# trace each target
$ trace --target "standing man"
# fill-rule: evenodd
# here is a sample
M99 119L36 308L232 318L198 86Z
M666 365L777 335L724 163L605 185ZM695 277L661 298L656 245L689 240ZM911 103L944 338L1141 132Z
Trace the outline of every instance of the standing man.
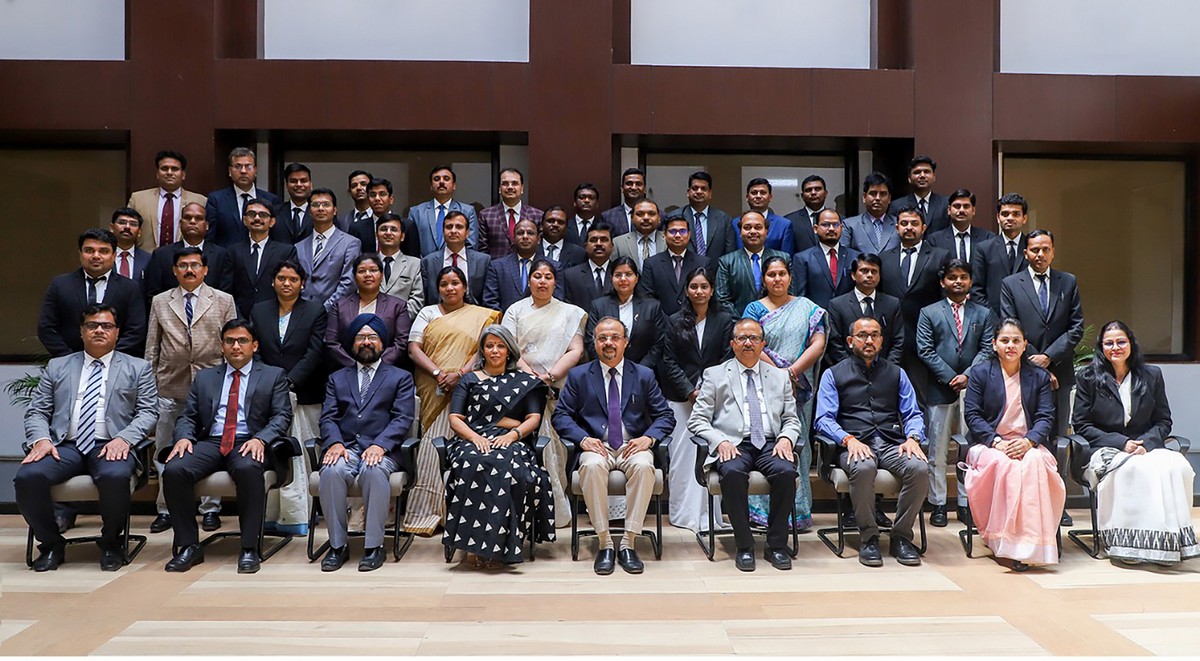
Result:
M566 212L562 207L553 206L545 210L540 227L541 237L538 250L538 254L558 263L561 269L566 269L579 264L587 260L587 255L580 243L571 242L566 240L568 224Z
M359 239L364 252L376 251L375 235L377 220L387 213L393 212L394 198L394 188L390 179L371 179L367 185L367 191L370 215L366 217L366 223L355 220L348 233ZM421 257L419 238L415 223L412 219L411 215L402 221L404 238L401 244L401 250L404 254L415 257Z
M117 239L117 246L114 260L117 274L132 280L142 287L144 279L144 273L151 259L151 253L138 247L142 221L142 216L133 208L120 208L113 212L109 228Z
M784 253L789 260L795 251L793 234L789 221L770 210L773 187L766 178L754 178L747 184L746 201L750 209L749 213L756 213L763 216L767 224L767 230L765 242L766 248ZM739 233L737 248L743 248Z
M303 299L322 303L327 312L332 311L336 300L353 290L355 286L351 270L352 262L362 251L360 241L333 226L336 215L336 196L330 189L321 188L312 192L308 201L312 222L312 233L296 244L296 254L301 265L310 276L302 292Z
M441 299L437 284L437 275L443 267L452 266L460 269L467 278L466 282L469 301L477 304L482 300L490 258L485 254L467 248L468 230L468 219L462 212L450 211L442 222L443 241L438 249L421 259L421 279L424 284L426 306L440 303Z
M633 225L633 208L636 203L647 196L647 185L644 171L636 167L627 169L622 173L621 184L622 204L604 211L601 216L611 227L625 229L614 232L614 238L628 232Z
M568 225L565 237L567 241L585 246L588 233L593 225L602 219L598 217L598 190L593 184L585 182L578 185L575 190L573 196L575 216ZM606 222L610 229L610 234L614 237L629 231L629 223L624 214L620 214L617 225L612 225Z
M186 176L187 159L183 154L169 150L159 151L155 158L157 187L133 192L127 204L141 215L144 225L139 236L138 247L152 254L156 248L171 244L179 239L181 233L176 223L180 209L188 204L197 203L203 207L207 201L206 196L182 189Z
M353 170L348 177L348 195L354 205L340 214L335 222L339 229L349 233L352 225L369 219L373 214L368 199L368 185L374 177L371 173L363 170Z
M831 298L849 293L854 287L850 265L860 254L840 242L843 234L841 218L835 210L827 209L819 212L816 227L819 243L796 254L792 261L792 294L806 297L821 307L828 309Z
M264 201L251 200L246 206L243 222L248 232L248 240L234 245L230 250L233 256L234 269L234 295L240 318L248 318L250 310L255 303L275 298L272 281L276 265L285 259L297 259L295 246L269 239L269 232L275 221L273 208Z
M662 223L659 207L653 200L644 197L633 203L632 220L633 231L616 237L613 242L613 258L630 257L637 263L639 272L644 269L644 261L666 249L666 243L660 228Z
M971 298L976 303L987 305L986 288L986 265L984 244L996 237L995 233L973 224L976 211L976 199L974 194L966 189L958 189L948 197L948 211L950 226L936 231L931 229L926 232L925 239L930 245L944 249L953 257L967 261L972 267L972 285Z
M453 198L456 188L456 176L450 165L437 165L430 172L430 189L433 195L433 199L409 208L408 219L415 225L420 247L420 255L424 257L442 250L444 246L443 222L451 213L456 212L463 216L467 224L468 231L466 239L466 246L473 248L479 244L478 225L474 208Z
M707 266L707 260L693 251L691 245L689 223L685 217L677 215L667 219L665 234L666 250L649 258L643 265L637 289L645 295L658 300L665 318L677 312L687 303L686 298L686 278L694 269Z
M526 219L517 222L514 232L514 252L497 259L491 259L487 268L482 300L482 306L504 313L514 303L528 296L528 279L532 261L537 257L539 236L537 225L531 220ZM555 270L559 270L556 263Z
M825 210L825 204L827 197L827 190L825 180L817 174L807 176L801 183L801 196L804 204L802 208L785 216L791 223L794 239L794 247L797 252L801 252L809 248L816 246L819 241L818 221L820 213Z
M212 287L233 294L233 264L231 254L224 248L214 243L205 241L208 227L203 203L186 203L181 211L179 225L180 241L159 248L154 251L144 273L143 286L147 298L151 299L155 296L176 286L177 282L173 269L175 252L186 247L193 247L203 250L208 264L205 283Z
M279 205L279 198L268 191L257 188L255 184L257 175L256 158L254 151L244 147L239 147L231 151L228 160L228 177L233 185L215 191L208 196L206 204L206 217L209 223L209 240L225 247L230 247L239 242L245 240L246 235L242 221L247 204L252 200L257 200L266 204L271 210Z
M710 206L714 181L708 172L698 171L689 176L687 195L688 203L674 214L688 220L690 240L689 249L706 260L710 274L715 273L721 257L737 249L737 233L733 227L732 218L723 210Z
M715 285L717 302L736 319L741 317L745 308L749 303L762 297L762 284L763 262L767 257L777 256L790 261L790 255L764 247L767 233L765 217L760 213L750 210L737 219L740 231L740 249L722 257L719 262Z
M309 197L312 191L311 171L305 164L291 163L286 166L283 172L288 201L280 205L276 212L277 222L270 232L273 239L294 245L312 233L312 219L309 207Z
M950 223L948 216L948 201L946 196L933 192L932 187L936 182L936 163L929 155L918 155L910 161L908 169L908 180L911 190L909 194L892 202L888 210L889 214L896 215L903 207L914 206L922 212L930 232L940 231L948 227Z
M590 309L592 301L613 291L611 278L607 272L612 251L611 227L603 221L597 221L589 226L586 237L587 260L577 266L567 269L563 273L565 301L586 310Z
M380 292L405 300L409 318L414 319L425 303L420 259L403 253L400 247L405 243L404 220L399 214L388 212L381 215L376 224L376 236L379 254L383 264L383 281Z
M543 215L542 211L523 203L524 187L523 174L515 168L507 168L500 171L499 186L500 203L481 210L479 214L480 225L478 251L487 254L494 260L512 253L515 228L518 221L524 219L532 221L536 226L541 223Z
M1028 242L1024 230L1028 220L1028 204L1021 195L1009 193L1000 198L997 203L997 221L1000 233L995 240L981 244L979 249L985 265L985 276L983 285L984 301L1000 319L1004 317L1001 313L1001 293L1003 280L1009 276L1026 271L1030 266L1025 256Z
M826 367L830 367L849 356L848 343L849 326L860 317L871 317L879 323L883 333L882 345L879 352L883 359L899 365L904 344L905 334L899 299L878 290L882 261L878 255L869 253L860 255L851 262L851 277L854 282L854 288L850 293L831 298L827 311L829 323L828 336L823 362Z
M887 212L891 199L891 188L890 181L883 173L873 172L864 179L862 187L862 200L864 211L859 215L844 219L845 233L849 236L849 246L862 253L871 253L880 254L899 245L899 237L895 228L896 218Z

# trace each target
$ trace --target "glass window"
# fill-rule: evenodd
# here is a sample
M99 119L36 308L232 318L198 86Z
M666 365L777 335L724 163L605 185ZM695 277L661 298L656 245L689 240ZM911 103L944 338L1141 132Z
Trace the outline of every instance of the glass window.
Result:
M0 3L0 59L23 60L68 60L121 61L126 59L125 10L127 0L8 0Z

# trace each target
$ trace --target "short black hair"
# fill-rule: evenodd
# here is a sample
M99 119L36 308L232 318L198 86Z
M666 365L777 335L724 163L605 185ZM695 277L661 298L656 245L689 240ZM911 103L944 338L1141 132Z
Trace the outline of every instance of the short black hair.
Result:
M369 172L361 169L357 169L349 173L347 180L348 187L352 183L353 179L359 176L366 176L369 180L373 180L375 177Z
M134 218L138 221L139 227L144 224L144 220L141 214L137 210L130 207L123 207L115 210L112 214L110 222L115 222L119 216L126 216Z
M1023 216L1028 214L1028 204L1024 197L1019 194L1014 193L1010 193L1002 196L997 202L996 211L999 212L1004 205L1019 205L1022 209Z
M450 165L446 164L440 164L434 166L430 171L429 176L432 181L433 175L440 171L444 170L449 172L451 176L452 181L456 182L456 175L453 169Z
M187 159L183 154L172 150L160 150L155 157L155 167L157 168L161 163L161 161L168 158L173 159L178 161L182 170L187 170Z
M752 179L751 179L747 185L746 189L747 195L750 190L756 186L765 185L770 193L774 192L771 183L765 178L757 177Z
M272 281L285 268L291 268L299 277L302 284L307 280L307 273L297 259L288 258L280 261L276 266L272 273Z
M937 164L930 155L920 154L910 160L908 167L908 172L911 172L917 165L926 164L930 166L932 170L936 172Z
M937 276L939 281L945 278L950 271L955 270L962 270L969 276L973 276L971 264L967 261L956 257L945 260L940 266L937 272Z
M185 246L175 250L172 265L178 265L180 258L190 256L200 256L202 266L208 266L207 258L203 250L194 246Z
M907 204L896 211L895 216L898 222L901 214L914 214L918 216L923 224L926 222L925 215L917 205L913 204Z
M968 189L960 188L955 191L948 197L947 204L951 204L958 199L969 199L972 206L976 206L976 197L974 193Z
M599 196L598 188L593 184L589 182L582 182L575 187L573 194L572 199L578 197L578 193L583 190L589 190Z
M370 261L374 262L381 271L383 270L383 265L382 260L378 253L374 252L362 252L352 260L350 271L352 275L356 272L358 267L365 262Z
M512 167L508 167L502 169L499 173L499 177L506 173L513 173L517 175L522 185L524 184L524 177L523 173L519 169Z
M337 205L337 196L331 189L323 187L314 189L309 194L308 201L311 203L312 198L318 195L325 195L330 198L335 208Z
M402 233L404 233L404 218L398 214L389 211L384 213L376 220L375 225L376 229L384 223L393 222L397 223L400 227Z
M246 210L248 210L251 205L258 205L264 207L272 218L276 218L276 212L272 205L268 203L265 199L251 198L244 203L243 210L243 216Z
M584 239L586 243L587 236L594 232L604 232L608 234L611 241L613 233L613 229L611 225L605 221L601 220L595 220L589 227Z
M86 240L97 240L109 244L115 252L117 245L117 240L114 234L110 230L103 228L90 228L85 230L79 235L78 242L78 247L81 251Z
M303 172L307 174L311 177L311 171L307 165L293 162L284 167L283 174L285 181L290 174L297 172Z
M1049 237L1053 246L1054 242L1054 236L1051 231L1044 229L1038 229L1032 231L1026 235L1026 246L1028 242L1040 237L1045 236Z
M711 190L713 186L713 178L708 172L702 171L698 171L689 175L688 182L689 189L694 180L700 180L706 182Z
M887 188L890 194L892 190L891 180L883 173L877 171L871 173L864 178L862 186L862 194L865 195L872 186L883 185Z
M86 322L87 319L98 314L107 313L111 314L115 323L120 324L120 321L117 309L114 306L101 302L87 304L82 310L80 317L80 325Z
M877 253L872 253L868 252L859 254L851 263L851 272L856 271L862 263L872 264L878 269L882 269L882 261L880 257Z
M646 173L641 169L636 167L627 168L622 174L621 179L622 183L625 178L632 175L636 175L641 176L644 180L646 177Z
M222 327L219 335L223 339L230 331L241 328L246 329L249 333L254 341L258 341L257 331L255 326L251 320L243 318L235 318L226 322Z
M385 178L372 178L367 185L367 190L370 191L370 189L382 186L385 187L390 196L394 194L394 188L392 182Z
M453 218L462 217L463 221L469 228L470 224L468 219L462 211L455 209L447 212L444 217L443 222L443 231L445 226L445 223Z
M825 180L819 175L813 174L806 177L802 180L801 187L802 191L804 186L815 181L821 183L822 187L828 188Z

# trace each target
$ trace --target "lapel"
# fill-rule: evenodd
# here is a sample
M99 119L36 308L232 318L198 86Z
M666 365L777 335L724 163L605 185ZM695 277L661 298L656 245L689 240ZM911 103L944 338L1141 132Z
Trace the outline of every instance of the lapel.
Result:
M207 436L212 424L216 417L221 402L222 388L224 375L228 369L228 363L222 360L217 366L208 373L208 377L215 382L211 385L213 394L207 419L208 428L196 430L197 434Z
M942 298L938 304L943 313L944 319L946 326L956 339L957 348L960 354L963 341L956 336L957 330L954 319L953 308L951 304L946 298ZM963 320L963 331L964 339L968 328L966 314L966 309L965 304L962 310Z
M601 411L607 411L607 387L603 364L599 360L593 361L589 369L589 377L593 383L593 392L599 404Z
M621 389L621 400L622 416L624 419L624 413L631 409L631 402L636 383L634 363L627 359L624 360Z
M746 420L746 411L742 410L745 398L745 388L741 376L744 366L735 358L726 363L727 378L729 379L735 404L739 413L742 417L739 422L739 426Z
M185 302L178 286L170 290L168 301L168 306L174 313L176 317L185 329L187 325L186 318Z
M326 242L320 254L316 255L313 261L313 269L314 271L322 265L326 258L333 250L339 241L338 240L338 233L333 233ZM314 244L316 239L314 233L313 238Z
M928 243L923 241L920 248L914 256L915 262L912 272L912 276L904 290L907 293L911 292L913 288L919 284L920 277L922 269L929 259L930 248ZM904 246L900 246L900 253L902 257Z
M1035 419L1037 402L1035 395L1035 389L1033 371L1034 370L1024 365L1020 371L1020 381L1022 401L1022 407L1027 425L1032 426L1031 422Z
M63 392L66 394L68 406L63 408L63 413L66 417L69 425L77 392L78 393L82 371L85 359L89 357L85 352L81 351L74 354L66 367L66 388ZM63 435L64 440L67 433L67 429L63 428ZM110 373L110 383L112 381ZM56 415L59 413L56 409Z
M353 396L359 407L360 411L364 409L366 405L372 398L378 389L378 385L383 365L383 363L376 369L369 384L365 398L361 396L359 384L359 376L362 367L359 363L355 362L353 370L347 375L350 379L350 390L353 392Z
M1021 287L1028 299L1029 303L1039 316L1045 319L1037 293L1037 291L1027 270L1022 270L1017 273Z
M830 284L831 288L835 289L837 284L832 275L826 261L828 247L818 241L817 246L818 250L817 254L818 258L816 264L823 275L825 280ZM838 257L838 268L840 273L844 256L844 249L840 249L835 253Z
M194 303L193 318L193 326L198 321L213 304L213 297L210 289L202 282L193 293L197 296Z
M109 368L105 388L105 410L104 414L107 422L108 416L108 409L112 406L113 400L112 394L117 382L120 378L125 367L125 362L122 354L118 352L114 352ZM119 430L109 430L110 437L116 434Z
M277 341L281 352L283 348L291 338L295 329L301 324L297 323L302 315L304 308L304 301L298 298L293 305L291 316L283 337L280 340L278 332L273 333L269 332L263 333L268 337L272 338L272 340ZM276 309L276 317L279 311Z
M1062 279L1057 271L1052 268L1047 270L1048 277L1047 282L1050 289L1048 293L1048 311L1046 315L1047 320L1054 315L1059 297L1060 298L1062 286Z

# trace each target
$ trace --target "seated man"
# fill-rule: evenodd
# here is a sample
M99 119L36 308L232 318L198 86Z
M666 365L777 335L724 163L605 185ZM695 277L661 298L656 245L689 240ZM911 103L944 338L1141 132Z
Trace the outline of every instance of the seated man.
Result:
M635 575L645 569L634 548L634 541L640 533L654 486L655 472L651 447L671 436L675 426L675 418L660 390L653 370L623 359L628 340L625 326L617 318L605 317L595 326L594 339L598 359L571 369L552 417L553 426L564 441L575 444L581 452L578 462L582 489L590 518L598 538L600 550L594 563L595 573L602 575L612 574L616 556L625 571ZM608 482L610 470L620 470L626 474L626 518L619 556L615 551L609 531Z
M791 560L786 548L789 516L795 496L797 472L793 447L801 429L789 375L784 371L759 360L766 345L762 328L756 320L744 319L735 324L731 344L735 358L705 370L694 408L688 422L688 430L706 440L709 447L709 464L715 461L721 484L723 508L734 530L737 548L735 563L740 571L753 571L755 567L747 490L750 470L759 470L771 485L768 531L764 557L777 569L791 569Z
M260 568L259 537L263 522L265 499L264 473L269 444L288 433L292 417L288 381L284 370L252 359L259 345L253 324L243 318L225 322L220 333L224 363L200 370L193 379L183 411L176 423L174 436L178 439L166 459L162 476L164 493L174 534L174 547L180 550L165 566L167 572L182 572L203 561L203 548L199 545L194 488L197 482L220 470L228 471L236 485L242 549L238 564L238 573L256 573Z
M838 465L847 473L850 483L850 495L862 541L859 550L859 561L866 566L883 566L879 546L879 528L874 515L874 483L878 467L887 470L903 483L898 498L897 518L891 529L889 551L903 565L916 566L921 564L920 555L912 543L912 528L929 488L929 466L919 444L923 439L924 422L912 386L903 370L892 362L879 358L882 341L882 326L874 318L863 316L850 325L847 341L853 354L823 373L817 396L815 427L818 432L840 443L846 450L838 452Z
M319 490L330 542L330 549L320 565L323 572L337 571L348 559L347 533L348 488L355 481L361 486L365 517L365 547L358 571L372 571L381 567L386 557L383 544L390 502L390 475L400 468L400 448L414 421L415 393L412 376L404 370L382 362L383 348L391 342L384 320L373 314L360 314L347 328L344 342L357 364L353 367L346 367L332 374L328 380L320 422L323 455Z
M157 390L149 362L115 351L119 330L116 309L106 304L90 304L83 309L80 329L84 350L50 360L25 415L25 435L31 447L14 479L16 505L41 545L32 569L38 572L53 571L64 561L65 541L56 523L50 491L53 486L77 475L88 474L93 478L99 492L102 527L100 566L103 571L117 571L125 561L122 540L131 502L130 481L136 462L130 449L145 438L156 422Z

